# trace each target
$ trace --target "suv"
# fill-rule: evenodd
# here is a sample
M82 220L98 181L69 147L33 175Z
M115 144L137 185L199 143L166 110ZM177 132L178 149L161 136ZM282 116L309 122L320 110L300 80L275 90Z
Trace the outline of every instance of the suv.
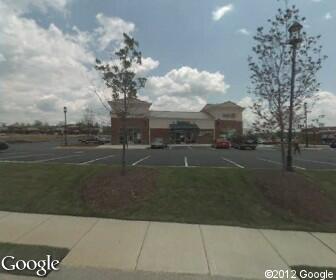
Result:
M9 148L8 144L6 142L0 141L0 150L5 150Z
M336 141L335 141L331 143L330 146L332 148L336 148Z
M232 147L237 149L244 150L246 149L255 150L257 146L257 140L252 137L244 136L236 136L236 137L232 139Z

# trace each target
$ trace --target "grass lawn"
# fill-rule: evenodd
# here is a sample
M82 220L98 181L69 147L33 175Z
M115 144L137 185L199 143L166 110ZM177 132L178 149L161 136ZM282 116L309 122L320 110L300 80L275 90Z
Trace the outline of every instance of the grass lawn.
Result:
M326 200L331 206L336 205L336 172L328 171L320 171L296 174L297 178L312 185L307 190L315 188L318 195L312 193L313 200L317 196L317 206L311 204L307 195L302 184L299 194L284 189L286 196L282 196L282 191L278 191L281 197L274 200L274 195L269 195L269 189L259 186L260 171L244 169L196 168L170 168L166 167L154 168L156 176L154 189L144 195L139 195L140 199L131 200L139 194L133 192L140 182L130 176L129 183L135 185L130 191L131 199L125 199L125 194L117 197L121 202L106 208L97 207L98 201L90 202L84 194L84 190L91 180L105 174L111 174L110 181L120 185L119 171L117 167L102 165L95 165L85 166L58 164L0 164L0 210L9 211L72 215L105 217L127 219L145 220L242 226L262 228L287 229L336 232L336 223L323 220L326 214L336 214L335 208L320 209L317 213L316 219L310 219L310 212L320 205L325 205ZM300 205L297 200L303 200L303 207L308 207L306 212L286 204L291 195L296 197L291 204ZM131 174L135 170L146 172L146 168L136 167L129 170ZM269 173L272 180L277 181L276 174Z
M37 262L41 260L46 260L46 256L49 255L51 256L51 260L57 260L60 262L68 253L70 249L35 245L29 245L6 243L0 243L0 257L1 261L5 256L12 256L15 258L14 260L10 259L6 260L5 265L11 270L11 265L15 264L15 261L20 260L28 261L33 260ZM6 271L0 264L0 279L6 279L1 277L1 273L6 273L11 274L31 276L36 276L36 272L41 269L37 267L36 270L27 270L29 269L21 270L14 269L16 270ZM45 276L52 271L46 269ZM42 269L39 274L43 275L44 273Z

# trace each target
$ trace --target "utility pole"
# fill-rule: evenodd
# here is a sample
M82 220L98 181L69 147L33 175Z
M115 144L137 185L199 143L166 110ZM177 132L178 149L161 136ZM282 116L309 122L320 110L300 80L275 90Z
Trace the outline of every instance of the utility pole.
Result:
M64 106L64 145L66 146L68 145L67 136L67 115L66 117L67 112L67 108L68 107Z
M305 145L307 149L309 145L308 132L308 117L307 104L305 101L304 105L304 109L305 123Z

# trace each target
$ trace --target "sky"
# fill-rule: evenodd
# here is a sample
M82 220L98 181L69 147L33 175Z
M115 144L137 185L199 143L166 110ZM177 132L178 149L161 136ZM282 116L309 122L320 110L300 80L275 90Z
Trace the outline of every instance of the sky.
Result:
M109 91L102 89L102 82L94 68L95 58L108 59L116 48L120 46L123 32L131 34L139 42L143 57L143 64L137 70L139 75L147 77L146 87L139 92L139 98L153 103L151 109L160 110L199 111L206 103L219 103L230 100L246 108L244 115L245 124L251 123L253 116L248 108L252 103L252 96L246 92L250 82L247 58L252 52L253 38L258 26L267 25L267 19L274 16L278 8L284 6L283 1L271 0L105 0L98 1L85 0L0 0L0 123L29 122L40 120L54 124L63 120L63 106L67 106L69 122L79 121L83 116L85 108L90 108L94 113L98 122L107 123L108 113L97 97L95 91L107 100L110 96ZM295 4L307 19L304 23L305 30L312 35L322 34L323 53L329 56L318 76L321 86L319 100L311 110L310 119L322 114L326 116L322 121L327 125L336 125L336 54L335 50L336 0L288 0L290 4Z

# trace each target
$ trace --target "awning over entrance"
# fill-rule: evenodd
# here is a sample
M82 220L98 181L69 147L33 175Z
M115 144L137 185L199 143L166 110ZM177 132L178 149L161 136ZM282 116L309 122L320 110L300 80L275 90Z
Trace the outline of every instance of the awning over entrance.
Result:
M200 130L198 126L194 123L183 121L178 121L178 122L170 124L170 138L171 136L170 142L173 143L179 144L180 143L195 143L198 136Z
M199 130L199 127L194 123L180 121L175 123L170 124L170 129L173 130L188 130L190 131L195 130Z

